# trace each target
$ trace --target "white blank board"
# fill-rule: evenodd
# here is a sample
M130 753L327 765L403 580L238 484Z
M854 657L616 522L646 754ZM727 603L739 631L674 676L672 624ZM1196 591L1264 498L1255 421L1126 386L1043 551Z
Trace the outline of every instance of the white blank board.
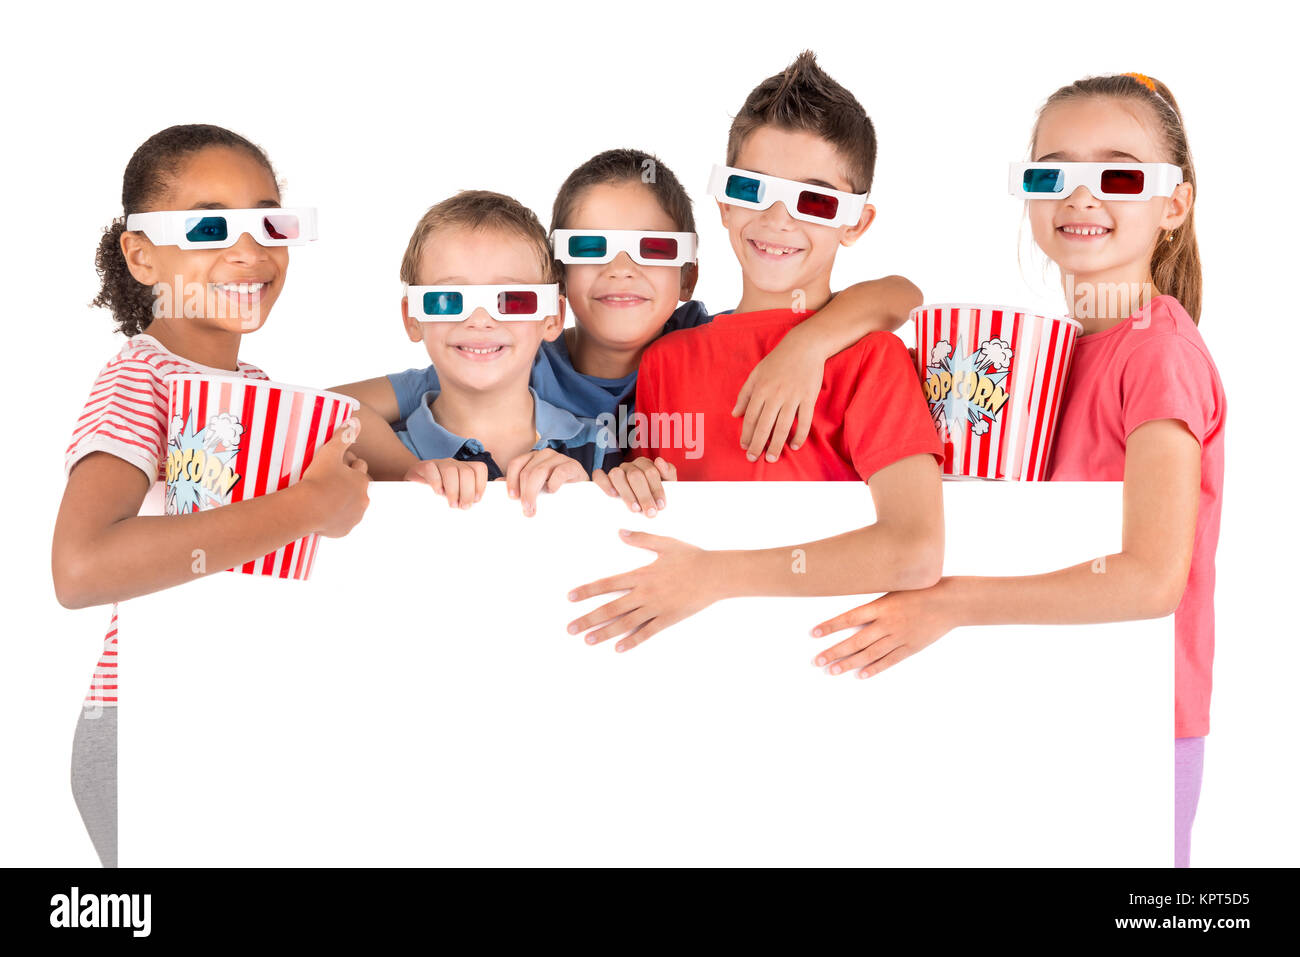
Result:
M964 628L876 678L830 677L810 663L827 641L807 636L813 624L868 597L747 599L722 602L621 656L565 632L584 607L566 601L569 588L649 560L617 537L618 527L645 529L711 548L790 546L871 522L870 491L856 483L683 483L669 487L669 507L653 520L632 514L588 484L543 497L537 516L526 520L498 482L471 511L454 511L422 485L373 484L367 517L346 539L322 541L312 581L301 583L222 573L121 606L120 820L122 865L887 865L1168 866L1172 840L1172 619L1102 625ZM947 574L1019 574L1051 570L1119 550L1122 487L1111 483L1000 484L946 482Z

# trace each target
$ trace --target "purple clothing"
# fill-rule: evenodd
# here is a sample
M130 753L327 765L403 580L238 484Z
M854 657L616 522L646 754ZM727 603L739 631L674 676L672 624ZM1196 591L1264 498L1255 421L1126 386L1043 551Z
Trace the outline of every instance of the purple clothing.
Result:
M1175 868L1190 868L1190 839L1202 782L1205 737L1175 738Z

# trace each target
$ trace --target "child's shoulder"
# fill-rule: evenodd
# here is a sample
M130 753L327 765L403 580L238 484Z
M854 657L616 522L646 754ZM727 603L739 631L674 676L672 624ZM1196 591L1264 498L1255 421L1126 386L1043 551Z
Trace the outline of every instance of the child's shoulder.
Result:
M1180 302L1171 295L1161 295L1152 299L1146 308L1138 312L1134 318L1133 325L1135 329L1147 328L1156 333L1171 333L1185 336L1189 331L1196 333L1196 325Z
M1187 337L1188 332L1196 333L1196 326L1180 303L1173 296L1161 295L1152 299L1148 305L1137 311L1122 323L1124 334L1120 339L1138 343L1146 342L1157 336L1173 334ZM1109 330L1091 334L1098 338L1106 336Z
M861 390L873 391L891 388L895 383L914 380L917 375L914 363L904 342L892 332L878 329L865 335L852 345L829 358L824 365L823 382L854 392Z
M883 351L901 355L904 359L908 358L907 348L901 338L892 331L884 330L875 330L864 335L859 341L859 346L876 351Z
M648 358L651 362L660 360L664 356L678 355L684 352L689 353L692 342L703 336L708 335L712 329L712 324L703 324L664 332L647 347L641 357L640 363L643 367Z
M1153 299L1145 310L1140 311L1127 323L1128 331L1126 338L1129 353L1141 350L1149 352L1159 351L1180 352L1194 351L1202 355L1208 364L1214 369L1212 356L1196 323L1177 299L1168 295L1162 295Z
M712 316L703 302L696 300L690 300L680 304L670 317L664 327L664 333L706 325L712 321Z
M910 366L912 362L906 345L895 333L885 330L876 330L866 334L851 346L832 358L843 357L842 361L857 367L870 363L903 364Z
M1167 295L1154 298L1148 307L1126 321L1118 338L1119 346L1108 356L1107 365L1128 389L1152 383L1171 383L1170 388L1186 388L1221 406L1226 400L1221 377L1197 325L1176 298Z
M144 363L152 367L159 367L176 358L170 353L154 338L145 334L139 334L129 338L125 341L112 361Z
M128 338L117 354L106 364L106 369L132 368L140 372L146 372L160 380L169 375L207 372L231 374L228 370L218 370L199 365L171 352L154 337L144 333ZM237 374L247 378L270 379L261 368L243 360L237 360Z

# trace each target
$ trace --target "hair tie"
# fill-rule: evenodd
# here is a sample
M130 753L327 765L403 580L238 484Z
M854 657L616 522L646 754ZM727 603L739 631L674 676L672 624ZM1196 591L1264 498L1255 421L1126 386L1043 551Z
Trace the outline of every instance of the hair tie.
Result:
M1152 78L1142 73L1130 72L1123 75L1133 78L1137 82L1145 87L1153 93L1159 94L1154 81Z

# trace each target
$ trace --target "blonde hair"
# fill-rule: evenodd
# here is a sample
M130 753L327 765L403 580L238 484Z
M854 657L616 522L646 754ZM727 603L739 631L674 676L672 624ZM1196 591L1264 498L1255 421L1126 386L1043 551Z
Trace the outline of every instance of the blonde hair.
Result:
M1191 184L1194 202L1197 194L1195 172L1182 115L1172 94L1163 83L1143 74L1128 73L1084 78L1059 89L1050 96L1039 111L1031 144L1031 158L1035 153L1038 127L1045 112L1055 104L1074 99L1088 97L1138 101L1144 104L1155 121L1155 127L1172 163L1180 167L1184 182ZM1176 298L1194 321L1199 322L1202 300L1202 267L1195 233L1193 204L1183 224L1156 243L1150 264L1150 270L1156 288Z
M419 284L418 272L420 259L427 243L435 231L447 228L468 228L476 230L494 230L513 235L534 245L545 283L558 282L558 271L552 255L547 234L534 212L510 196L485 190L464 190L431 207L421 218L411 236L400 267L400 279L407 284Z

